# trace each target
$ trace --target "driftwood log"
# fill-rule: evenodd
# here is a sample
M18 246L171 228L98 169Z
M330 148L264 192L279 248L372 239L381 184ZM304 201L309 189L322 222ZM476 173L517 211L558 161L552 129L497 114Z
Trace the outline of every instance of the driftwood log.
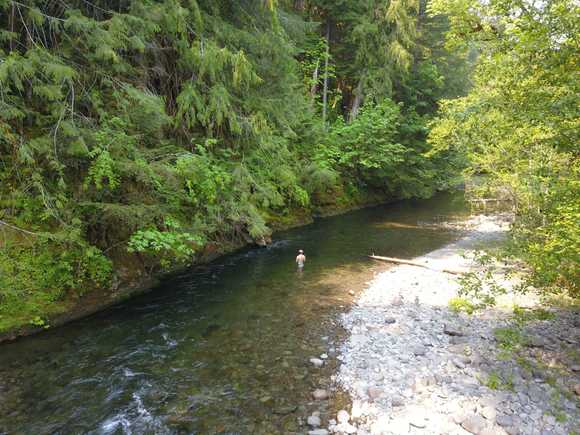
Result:
M420 267L435 271L447 273L455 275L461 275L466 272L454 270L448 269L436 269L429 266L425 264L409 260L401 259L390 257L379 256L373 255L369 255L368 257L376 260L389 262L398 264L402 264Z

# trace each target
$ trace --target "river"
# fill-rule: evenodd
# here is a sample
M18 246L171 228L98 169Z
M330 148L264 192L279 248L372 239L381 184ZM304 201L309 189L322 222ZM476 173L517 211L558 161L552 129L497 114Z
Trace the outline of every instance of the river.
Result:
M321 219L310 225L276 234L273 244L267 248L244 249L205 266L196 267L167 278L154 291L77 322L0 347L0 434L136 434L219 433L262 434L304 432L298 421L315 410L330 414L345 404L348 398L336 391L328 402L312 402L310 395L315 388L332 388L331 376L338 365L334 356L345 335L339 324L340 313L348 310L353 298L349 291L359 292L378 270L388 267L365 258L368 253L408 258L424 254L460 237L460 232L417 225L459 218L467 214L461 194L443 194L429 200L412 200L355 211L344 215ZM302 273L297 270L293 261L298 249L304 249L308 260ZM330 356L322 370L310 365L309 358L325 353Z

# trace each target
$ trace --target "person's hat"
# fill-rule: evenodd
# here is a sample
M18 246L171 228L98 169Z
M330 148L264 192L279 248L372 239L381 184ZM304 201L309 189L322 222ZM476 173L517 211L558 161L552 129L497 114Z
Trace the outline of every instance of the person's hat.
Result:
M301 250L297 251L301 254L303 253L303 250L299 249Z

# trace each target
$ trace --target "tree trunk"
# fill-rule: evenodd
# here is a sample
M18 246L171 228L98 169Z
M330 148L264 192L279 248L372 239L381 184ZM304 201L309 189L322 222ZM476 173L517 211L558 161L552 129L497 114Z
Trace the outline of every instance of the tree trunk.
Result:
M436 269L429 266L425 264L414 261L389 257L387 257L372 255L367 256L372 259L394 263L399 264L410 265L427 269L440 272L443 272L456 275L461 275L465 273L464 271L454 270L444 268L442 269Z
M321 62L317 59L316 67L313 73L312 82L313 83L310 90L310 95L312 100L314 100L318 87L319 64Z
M363 101L363 92L362 77L359 81L354 93L354 98L349 115L349 122L354 121L359 111L361 105Z
M330 34L330 22L327 18L326 40L327 44L325 58L325 70L324 77L323 100L323 107L322 120L324 125L326 125L327 112L328 90L328 78L329 56Z

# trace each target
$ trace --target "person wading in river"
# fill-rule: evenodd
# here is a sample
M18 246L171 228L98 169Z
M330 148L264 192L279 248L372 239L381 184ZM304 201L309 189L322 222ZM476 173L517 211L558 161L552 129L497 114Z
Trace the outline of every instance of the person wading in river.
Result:
M296 264L297 264L299 269L302 269L304 266L306 259L303 250L299 250L298 256L296 258Z

